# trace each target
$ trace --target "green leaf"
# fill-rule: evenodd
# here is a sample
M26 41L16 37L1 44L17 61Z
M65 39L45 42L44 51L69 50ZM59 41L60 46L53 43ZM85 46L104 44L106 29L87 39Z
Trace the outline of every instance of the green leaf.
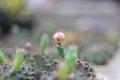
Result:
M16 55L14 61L11 71L11 72L15 72L17 69L18 71L18 69L22 63L24 55L24 49L17 49L16 51Z
M7 61L6 60L6 59L2 51L0 49L0 63L3 62Z
M58 47L57 46L58 53L61 58L64 58L65 52L64 51L64 47L62 46Z
M73 69L76 63L77 59L77 47L75 46L69 46L69 47L65 55L65 61L67 65L68 69L69 74Z
M45 51L48 46L49 42L49 36L47 34L43 34L40 41L40 49L42 53Z

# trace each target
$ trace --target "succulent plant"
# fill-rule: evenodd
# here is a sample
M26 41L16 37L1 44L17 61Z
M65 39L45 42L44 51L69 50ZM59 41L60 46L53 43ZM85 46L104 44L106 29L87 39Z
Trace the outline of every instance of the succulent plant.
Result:
M77 47L75 46L69 46L68 50L66 52L65 57L65 61L67 65L68 71L70 74L75 66L77 58Z
M22 63L24 55L24 49L16 49L16 54L15 59L13 65L11 69L11 72L14 72L19 69L19 68Z
M0 63L7 61L6 60L6 59L2 51L0 49Z
M66 37L64 33L62 32L58 32L54 34L52 38L52 39L54 43L57 47L58 53L61 58L65 58L64 57L65 54L63 45L64 45Z
M46 49L48 46L48 41L50 40L46 40L48 37L47 35L43 35L41 39L43 38L42 43L40 46L41 47L40 52L33 50L32 49L32 44L28 42L25 48L25 49L18 48L16 49L16 53L15 57L13 61L11 60L12 65L11 66L8 62L5 66L5 64L7 60L2 52L0 55L0 57L2 56L3 58L0 58L2 63L1 62L0 69L0 79L5 80L95 80L96 74L94 69L92 65L91 65L86 61L84 61L80 59L78 59L78 55L77 46L73 45L70 45L66 48L64 48L64 42L66 38L62 32L58 32L53 35L53 42L54 42L56 46L58 51L58 55L52 52L49 53L49 50L47 54L47 52ZM25 54L26 52L27 54L27 55ZM44 41L45 39L46 41ZM45 51L46 53L44 53Z
M42 53L45 51L48 46L49 42L49 36L47 34L43 34L41 38L40 45L40 49Z

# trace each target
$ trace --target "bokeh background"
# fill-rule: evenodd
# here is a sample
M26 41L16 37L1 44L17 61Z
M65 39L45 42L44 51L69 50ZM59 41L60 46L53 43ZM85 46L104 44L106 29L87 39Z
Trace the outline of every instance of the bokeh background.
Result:
M78 47L79 53L81 57L95 65L95 68L99 75L104 77L104 80L120 80L120 51L119 44L120 40L119 36L120 32L120 1L118 0L0 0L0 47L3 52L7 51L6 53L11 51L12 47L13 49L17 46L22 47L24 47L27 42L31 42L36 49L37 49L40 38L40 36L44 33L51 35L56 32L59 31L65 32L67 35L67 41L66 45L71 44L76 44Z

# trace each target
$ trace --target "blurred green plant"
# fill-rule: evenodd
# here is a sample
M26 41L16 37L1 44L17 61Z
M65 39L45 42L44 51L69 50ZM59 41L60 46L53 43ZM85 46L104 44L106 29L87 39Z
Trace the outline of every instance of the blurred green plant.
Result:
M50 51L50 52L43 54L37 54L38 52L33 49L30 43L26 45L28 46L24 48L27 51L24 51L24 49L18 48L16 50L16 54L14 60L15 61L10 60L14 63L12 65L9 63L7 63L0 65L0 72L0 78L2 78L2 80L90 80L90 78L92 78L92 80L96 79L95 78L95 72L91 65L85 61L83 61L79 59L77 59L77 47L74 45L68 46L68 48L66 48L66 52L64 52L64 42L66 37L65 37L64 33L60 32L57 32L53 37L53 43L54 41L56 48L57 46L59 56L54 54L55 53ZM44 34L41 39L42 47L41 52L45 52L45 51L48 46L49 45L45 43L47 42L48 44L49 39L48 35ZM23 63L23 59L24 57L24 61ZM48 39L47 40L47 41L44 40ZM41 43L40 46L41 48ZM60 56L61 58L58 57ZM51 47L50 49L52 49ZM7 76L6 74L7 72ZM2 73L2 77L1 75ZM27 54L24 54L25 53ZM3 57L3 54L2 55Z
M40 41L40 49L43 54L44 52L48 46L49 42L49 36L47 34L43 34Z
M4 53L0 50L0 63L7 61L6 60Z
M22 63L25 51L23 50L25 49L18 49L20 48L16 49L16 53L15 57L12 68L11 67L11 72L14 72L19 69L19 68Z
M68 70L68 68L65 62L61 62L59 65L58 70L58 75L60 80L66 80L67 78L68 72L67 68Z
M65 61L67 65L68 70L68 74L69 72L70 74L75 66L77 59L77 47L75 46L69 46L66 52L65 57Z

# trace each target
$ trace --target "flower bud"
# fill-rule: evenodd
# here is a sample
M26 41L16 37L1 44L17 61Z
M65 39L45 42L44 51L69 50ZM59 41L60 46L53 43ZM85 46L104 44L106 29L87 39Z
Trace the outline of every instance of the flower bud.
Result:
M64 33L62 32L57 32L53 35L52 39L53 41L56 45L57 46L59 47L64 45L64 43L66 38Z

